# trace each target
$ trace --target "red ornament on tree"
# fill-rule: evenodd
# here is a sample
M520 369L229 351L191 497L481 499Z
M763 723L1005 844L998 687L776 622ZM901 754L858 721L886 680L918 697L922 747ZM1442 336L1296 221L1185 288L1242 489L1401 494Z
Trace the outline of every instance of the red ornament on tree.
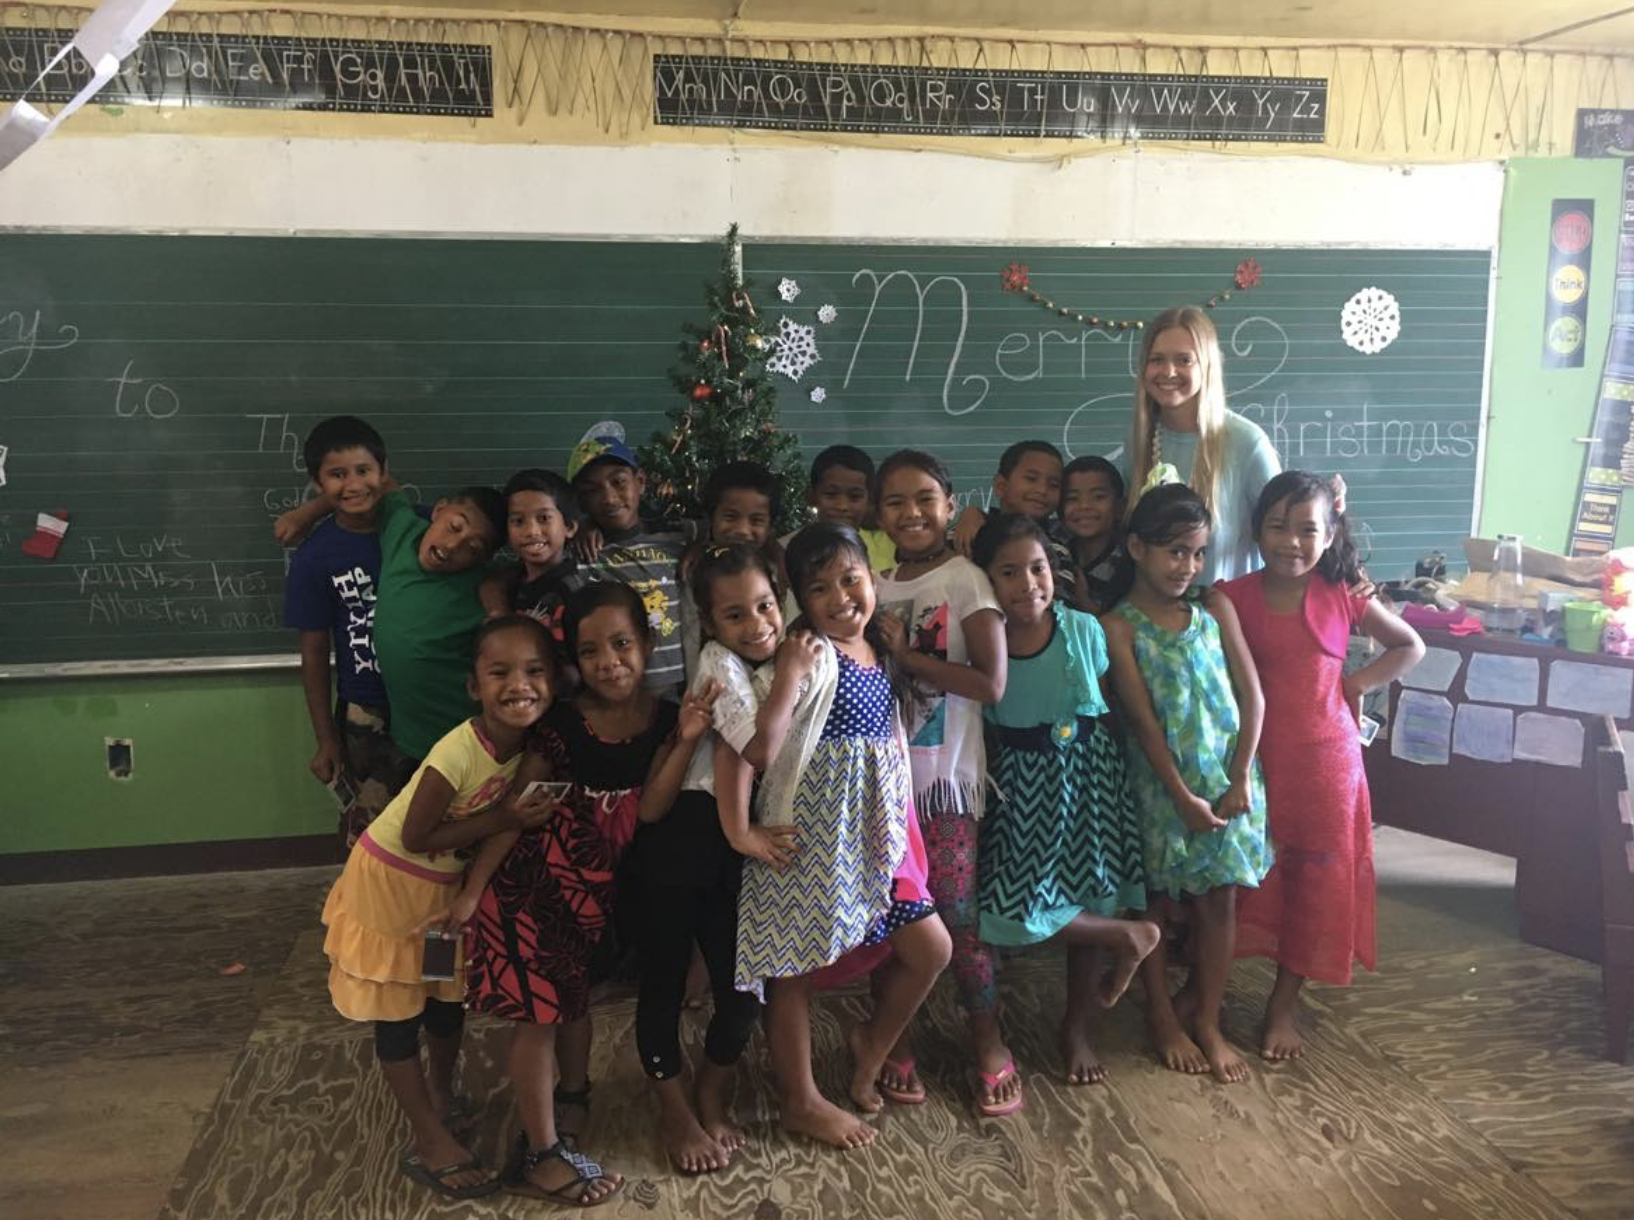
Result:
M714 388L705 383L699 383L693 387L691 394L692 400L700 402L706 400L714 394Z
M699 350L706 353L712 350L713 345L712 340L708 338L703 338L699 344Z

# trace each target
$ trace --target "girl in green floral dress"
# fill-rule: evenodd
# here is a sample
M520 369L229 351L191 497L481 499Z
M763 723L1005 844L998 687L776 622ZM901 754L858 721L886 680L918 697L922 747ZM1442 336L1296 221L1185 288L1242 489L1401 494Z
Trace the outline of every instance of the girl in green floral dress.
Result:
M1255 758L1264 707L1259 682L1235 613L1225 597L1190 589L1203 566L1212 518L1199 497L1184 485L1168 483L1145 493L1130 516L1127 545L1135 576L1127 599L1103 618L1115 687L1125 719L1138 748L1130 748L1129 773L1135 805L1143 826L1146 870L1153 904L1184 903L1194 932L1195 968L1185 987L1174 997L1168 992L1165 952L1161 944L1142 965L1153 1048L1166 1067L1187 1073L1211 1072L1222 1084L1246 1080L1248 1067L1221 1033L1219 1018L1234 952L1236 887L1258 885L1271 866L1262 780Z

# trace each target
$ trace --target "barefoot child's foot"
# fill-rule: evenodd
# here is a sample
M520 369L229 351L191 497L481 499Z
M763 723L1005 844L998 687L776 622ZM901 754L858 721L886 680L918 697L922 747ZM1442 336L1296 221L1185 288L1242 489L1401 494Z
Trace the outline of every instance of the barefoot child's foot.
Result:
M1103 1007L1112 1007L1124 994L1142 962L1156 947L1161 937L1161 931L1156 923L1144 920L1129 920L1120 944L1113 948L1114 960L1102 984L1099 1000Z
M883 1109L884 1101L876 1085L882 1070L884 1055L875 1048L866 1023L859 1023L851 1028L847 1035L847 1042L853 1058L853 1073L849 1088L849 1096L857 1108L868 1114L875 1114Z
M1079 1086L1103 1083L1107 1077L1106 1069L1093 1048L1088 1031L1081 1022L1065 1020L1060 1031L1060 1045L1065 1068L1065 1079L1069 1085Z
M1148 1020L1149 1037L1158 1060L1168 1069L1187 1074L1206 1074L1210 1069L1210 1062L1178 1021L1172 1018Z
M1279 1011L1268 1008L1265 1018L1260 1054L1265 1060L1282 1061L1301 1058L1303 1049L1302 1036L1294 1013L1290 1011Z
M695 1086L695 1104L699 1123L707 1135L728 1154L728 1159L748 1143L747 1134L732 1121L730 1110L732 1093L735 1082L735 1067L727 1067L710 1063L706 1058L701 1061Z
M723 1168L730 1162L730 1153L705 1131L692 1107L681 1078L677 1077L655 1083L655 1090L659 1100L658 1131L667 1157L674 1167L687 1174L707 1173Z
M1249 1069L1244 1061L1217 1027L1200 1024L1196 1031L1196 1044L1206 1057L1209 1070L1218 1082L1230 1084L1245 1082L1249 1077Z
M842 1149L849 1150L864 1147L873 1142L877 1133L868 1123L842 1110L820 1095L796 1102L784 1101L781 1107L781 1124L788 1131L806 1136Z

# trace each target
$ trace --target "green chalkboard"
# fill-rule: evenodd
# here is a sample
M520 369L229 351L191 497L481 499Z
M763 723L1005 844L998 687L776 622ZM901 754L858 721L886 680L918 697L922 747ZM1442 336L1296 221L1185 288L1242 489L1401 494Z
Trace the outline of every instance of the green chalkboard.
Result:
M271 540L271 521L304 495L299 439L320 418L345 411L369 418L385 434L394 472L428 498L473 481L498 484L523 464L562 468L569 450L597 420L619 419L636 439L660 425L674 393L665 377L683 321L697 318L719 251L711 244L47 235L0 234L0 444L8 448L0 500L0 664L290 653L295 640L281 625L284 554ZM41 510L70 513L70 527L55 561L31 558L20 550Z
M1414 559L1435 548L1454 556L1472 528L1477 479L1491 265L1488 251L1117 249L751 244L745 270L759 281L771 317L813 328L820 360L803 373L797 389L779 381L783 416L802 403L801 438L809 449L847 440L877 454L909 442L942 456L963 496L985 506L998 453L1017 438L1047 439L1071 454L1118 455L1127 440L1140 332L1092 329L1002 289L1001 273L1010 263L1025 265L1033 289L1075 313L1136 320L1231 289L1213 313L1225 353L1229 405L1266 428L1286 465L1344 474L1372 571L1380 580L1410 573ZM1341 321L1351 300L1371 287L1394 299L1400 330L1383 349L1367 354L1346 344ZM1251 256L1262 266L1263 279L1246 294L1232 287L1237 266ZM787 278L800 288L788 304L767 289ZM1353 317L1389 307L1372 297L1350 306ZM820 386L820 405L805 401ZM818 314L833 305L831 323Z
M342 411L368 416L387 437L394 472L428 498L467 482L499 483L522 464L561 467L569 450L597 421L617 420L635 442L664 425L680 324L701 319L704 285L718 265L715 243L117 236L0 234L0 444L7 448L0 498L0 665L289 654L294 640L280 625L285 554L271 542L270 521L304 494L298 440L316 420ZM1490 263L1487 252L1112 250L750 244L744 258L767 324L809 326L820 359L796 379L778 377L780 412L808 452L843 439L877 454L911 443L948 459L963 497L981 503L1000 448L1025 435L1048 438L1073 453L1114 453L1125 439L1136 334L1089 331L1000 290L1000 270L1025 262L1036 288L1083 311L1137 318L1224 288L1249 252L1264 265L1264 283L1218 309L1233 406L1266 426L1286 462L1345 473L1380 576L1395 576L1429 548L1455 548L1473 519ZM1341 312L1356 292L1376 285L1399 301L1400 335L1376 355L1353 351L1341 337ZM40 510L67 509L71 526L54 561L22 553ZM785 277L801 290L788 302L776 290Z

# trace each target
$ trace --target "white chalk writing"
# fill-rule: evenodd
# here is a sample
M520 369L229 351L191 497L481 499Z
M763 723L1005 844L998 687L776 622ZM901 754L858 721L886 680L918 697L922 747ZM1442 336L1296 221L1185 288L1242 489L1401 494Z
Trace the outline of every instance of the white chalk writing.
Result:
M16 381L27 370L36 352L62 350L72 346L79 338L78 328L68 324L58 325L54 336L41 337L41 311L35 310L31 316L19 309L0 315L0 382Z

